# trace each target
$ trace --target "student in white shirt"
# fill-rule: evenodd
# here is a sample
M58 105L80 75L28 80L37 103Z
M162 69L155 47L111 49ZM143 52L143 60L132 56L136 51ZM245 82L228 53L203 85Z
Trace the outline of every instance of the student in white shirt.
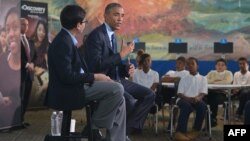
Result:
M139 59L138 65L141 66L141 69L137 69L134 74L132 79L133 81L134 82L139 84L145 87L149 88L154 91L156 92L157 90L157 85L159 82L159 76L158 72L155 71L151 69L152 62L151 57L149 54L145 53L140 56L140 61ZM153 114L157 112L155 106L153 106L149 112ZM156 100L157 105L159 106L159 105ZM156 96L157 98L157 95Z
M190 73L186 70L185 69L186 62L184 57L182 56L181 56L177 58L176 61L176 71L171 70L166 73L162 78L161 81L164 82L173 82L187 75L188 74Z
M180 80L182 78L189 74L189 73L185 68L186 64L186 60L185 57L181 56L176 59L176 71L171 70L167 72L164 76L162 76L161 82L164 82L173 83ZM175 89L171 88L163 87L161 91L163 102L163 104L168 103L170 103L172 97L176 95Z
M238 60L240 70L237 72L235 72L234 77L233 84L244 85L250 85L250 73L248 69L248 62L246 58L244 57L240 57ZM243 114L244 108L246 104L247 101L250 100L250 88L245 88L241 89L237 89L233 91L233 93L239 95L239 106L236 112L236 120L240 120L239 119Z
M193 139L197 137L202 126L203 121L205 117L206 109L207 108L206 103L202 100L204 96L208 93L207 81L205 77L201 75L197 72L198 66L198 62L196 58L192 57L191 57L187 59L187 70L189 70L190 74L182 78L179 83L177 95L178 95L177 104L179 106L180 110L179 118L178 119L178 123L175 135L175 139L180 141L188 141ZM194 111L195 110L196 111L196 115L194 124L193 129L191 132L187 132L187 129L188 121L190 113Z
M151 69L152 60L150 55L146 53L145 53L141 55L140 58L139 64L141 65L141 69L136 70L133 77L133 82L135 82L141 85L151 89L154 91L156 91L156 86L159 82L159 73Z

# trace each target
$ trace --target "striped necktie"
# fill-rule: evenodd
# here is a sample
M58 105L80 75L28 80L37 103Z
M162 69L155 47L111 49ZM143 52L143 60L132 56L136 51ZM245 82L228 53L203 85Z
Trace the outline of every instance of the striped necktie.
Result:
M30 49L28 41L25 35L20 36L22 37L22 41L24 45L26 56L28 60L28 62L31 62L30 51Z
M115 36L115 34L113 34L111 35L112 49L114 53L117 53L117 44ZM116 66L115 69L116 73L115 76L115 80L120 81L119 70L118 66Z

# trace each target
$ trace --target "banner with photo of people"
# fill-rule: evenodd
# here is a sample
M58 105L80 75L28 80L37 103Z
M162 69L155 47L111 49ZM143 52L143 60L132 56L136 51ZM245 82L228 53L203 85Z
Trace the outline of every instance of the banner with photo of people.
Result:
M20 49L20 7L19 0L0 0L0 130L7 129L12 127L21 125L21 109L20 86L20 75L21 65L20 54L21 56Z
M29 102L29 108L39 108L43 107L43 103L46 91L47 91L48 82L47 51L49 45L48 38L48 5L47 3L39 2L21 1L21 17L27 19L29 23L28 30L26 34L27 37L29 41L30 46L32 46L35 50L37 54L37 58L34 62L35 67L34 70L34 77L31 94Z

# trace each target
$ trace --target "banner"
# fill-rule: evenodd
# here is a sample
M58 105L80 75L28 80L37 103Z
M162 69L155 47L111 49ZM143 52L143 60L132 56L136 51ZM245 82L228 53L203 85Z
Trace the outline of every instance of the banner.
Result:
M26 18L28 20L29 24L28 32L26 34L27 37L31 47L32 45L35 49L37 54L37 58L34 63L35 67L34 75L35 73L35 75L32 88L31 96L29 102L29 108L39 108L43 106L44 97L47 90L48 82L47 51L49 45L48 38L48 5L47 3L35 2L25 1L21 1L21 16L22 18Z
M20 5L18 4L19 0L0 0L0 129L6 129L15 126L21 125L21 109L20 88L20 71L21 67L20 52Z

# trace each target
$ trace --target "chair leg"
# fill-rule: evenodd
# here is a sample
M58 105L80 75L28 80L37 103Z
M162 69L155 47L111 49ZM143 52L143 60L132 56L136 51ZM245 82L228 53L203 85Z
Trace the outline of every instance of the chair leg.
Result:
M209 140L213 139L212 138L211 125L211 114L210 105L207 105L207 114L208 120L208 124L206 127L207 129L207 126L208 126L209 136Z
M173 106L171 107L170 116L170 138L173 139L173 133L174 131L173 132L174 128L174 122L173 124L174 120L174 112L175 106Z
M229 116L228 113L228 102L224 102L225 105L224 110L224 126L226 124L226 120L228 124L229 123L228 116Z
M164 114L165 116L164 111L164 105L163 105L161 110L162 112L162 117L163 127L165 127L165 119Z
M89 135L88 133L88 141L93 141L93 131L92 133L93 129L92 131L92 125L91 127L92 123L91 118L91 114L92 110L91 112L91 106L89 105L87 105L86 108L87 124L87 127Z
M61 132L61 136L69 136L70 130L71 117L72 113L71 111L64 111L63 114L63 118Z
M157 104L155 104L156 106L155 120L155 133L158 134L158 111L159 109Z

